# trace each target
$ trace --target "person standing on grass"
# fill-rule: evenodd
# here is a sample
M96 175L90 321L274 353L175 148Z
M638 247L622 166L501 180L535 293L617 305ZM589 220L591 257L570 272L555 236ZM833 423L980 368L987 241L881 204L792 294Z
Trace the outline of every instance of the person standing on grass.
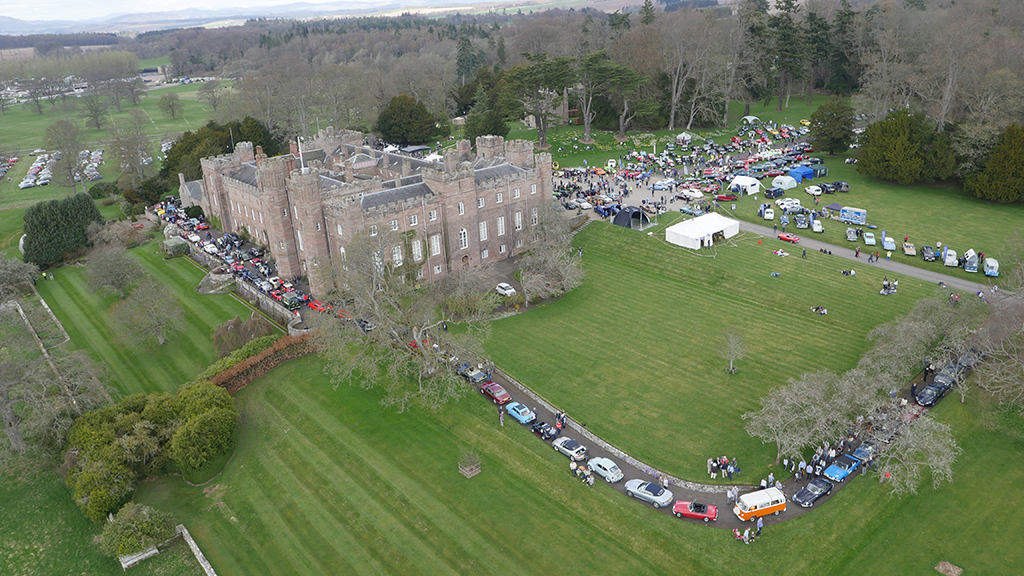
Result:
M501 408L499 408L499 421L501 426L504 426L504 410Z
M708 458L707 463L707 472L710 477L712 473L713 461L713 459L712 458Z
M717 459L712 459L712 464L711 479L716 479L719 467L719 463Z
M757 529L756 534L757 537L760 537L762 532L763 526L763 521L762 517L758 517L756 525Z
M911 388L911 398L916 398L917 382L913 382Z
M773 472L770 472L768 478L767 482L769 486L773 485L775 480Z

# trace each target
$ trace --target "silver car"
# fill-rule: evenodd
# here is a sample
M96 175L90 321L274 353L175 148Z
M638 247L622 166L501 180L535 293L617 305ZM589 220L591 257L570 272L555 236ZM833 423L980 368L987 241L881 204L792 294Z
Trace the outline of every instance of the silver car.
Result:
M655 483L636 479L628 481L625 485L626 495L632 497L651 503L655 509L670 505L673 500L673 495L670 491Z
M624 475L614 462L608 458L600 457L596 457L589 460L588 465L590 469L603 478L609 483L614 483L623 479Z
M555 450L562 453L575 461L582 461L586 456L587 449L575 440L567 437L561 437L553 441L552 445Z

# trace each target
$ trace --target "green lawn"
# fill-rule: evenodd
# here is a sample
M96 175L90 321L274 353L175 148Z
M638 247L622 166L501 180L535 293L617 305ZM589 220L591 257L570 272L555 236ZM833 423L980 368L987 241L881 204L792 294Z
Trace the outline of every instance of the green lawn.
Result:
M25 152L38 148L45 148L44 135L46 127L62 117L59 107L44 103L43 114L37 114L31 104L11 107L3 117L4 130L0 131L0 149L5 151L18 150ZM207 121L212 110L208 105L191 97L198 89L198 85L182 86L181 94L184 110L182 115L173 120L166 116L159 108L160 90L145 92L138 106L150 119L151 123L146 132L149 136L158 138L166 134L178 133L200 127ZM87 127L81 113L73 113L71 118L80 124L82 141L86 143L104 142L110 138L109 130L113 123L128 119L132 106L123 106L120 113L111 107L104 129L98 130L91 126Z
M0 541L0 555L4 574L14 576L49 576L58 574L107 575L112 576L124 574L118 562L101 554L96 540L102 528L86 519L70 497L60 475L52 471L52 467L34 463L28 459L16 459L6 463L7 469L0 474L0 524L4 529L4 536ZM199 576L203 572L188 548L180 539L161 554L131 569L132 576Z
M161 57L148 59L139 61L139 68L157 68L155 67L170 65L170 60L169 56L163 56Z
M1024 565L1024 552L1017 544L1024 522L1017 513L1024 463L1021 442L981 427L975 419L976 400L962 406L951 399L935 410L939 418L953 423L966 452L956 467L956 484L895 501L873 477L857 478L825 505L798 519L766 527L765 537L752 546L738 546L727 531L684 523L631 500L601 484L585 489L566 473L566 460L519 426L498 427L492 406L473 395L436 413L414 410L400 415L378 406L379 393L348 385L333 391L317 357L292 360L236 395L242 417L237 452L223 474L208 487L190 487L174 476L141 485L135 500L172 511L186 523L219 574L501 574L554 573L667 574L671 573L888 575L929 574L939 561L948 560L974 574L1018 574ZM483 463L482 473L470 480L460 476L455 465L463 449L476 449ZM740 424L732 418L707 426L725 435ZM705 427L691 422L686 434Z
M731 247L718 248L716 258L707 257L664 243L664 225L678 220L679 214L667 214L651 236L602 222L592 223L576 237L575 244L582 247L587 278L582 286L558 301L494 323L487 350L499 366L606 439L654 465L685 478L704 478L708 456L738 456L749 481L774 459L774 445L763 445L745 433L739 415L758 408L758 398L788 379L816 369L843 371L852 368L869 345L865 335L875 326L910 311L918 298L931 295L934 287L903 277L897 297L878 296L883 275L866 266L853 278L839 273L849 263L811 250L803 260L799 248L776 240L744 235ZM726 326L739 329L749 349L735 376L724 372L729 363L720 357L721 335ZM820 304L830 312L822 317L809 310ZM771 253L783 247L793 254L783 259Z
M184 309L189 330L171 335L163 346L150 350L125 349L111 342L111 333L107 321L107 311L117 298L112 295L99 295L89 289L79 267L63 267L53 270L55 281L38 282L37 288L67 330L75 347L84 349L110 373L109 383L123 394L164 391L174 393L182 383L187 382L217 358L211 339L216 326L237 316L247 318L251 310L233 295L196 295L195 288L205 272L184 258L165 261L155 252L156 244L151 243L132 250L153 277L170 288Z

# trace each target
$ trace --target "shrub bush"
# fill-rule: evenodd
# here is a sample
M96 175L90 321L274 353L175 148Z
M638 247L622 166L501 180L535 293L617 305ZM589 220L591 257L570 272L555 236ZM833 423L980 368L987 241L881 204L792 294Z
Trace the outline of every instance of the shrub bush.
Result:
M195 381L210 380L216 375L241 361L258 354L272 345L282 336L280 335L270 335L253 339L227 356L210 365L207 369L196 377Z
M129 502L117 512L113 522L108 523L103 529L101 543L101 552L115 558L137 553L164 542L174 536L176 521L173 515L142 505Z

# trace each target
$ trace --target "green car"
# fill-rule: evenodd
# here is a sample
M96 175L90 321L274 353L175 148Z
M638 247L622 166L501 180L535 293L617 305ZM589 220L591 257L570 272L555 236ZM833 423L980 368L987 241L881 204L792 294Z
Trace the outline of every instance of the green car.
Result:
M296 296L288 294L284 296L281 301L288 309L293 311L301 307L303 303L301 299Z

